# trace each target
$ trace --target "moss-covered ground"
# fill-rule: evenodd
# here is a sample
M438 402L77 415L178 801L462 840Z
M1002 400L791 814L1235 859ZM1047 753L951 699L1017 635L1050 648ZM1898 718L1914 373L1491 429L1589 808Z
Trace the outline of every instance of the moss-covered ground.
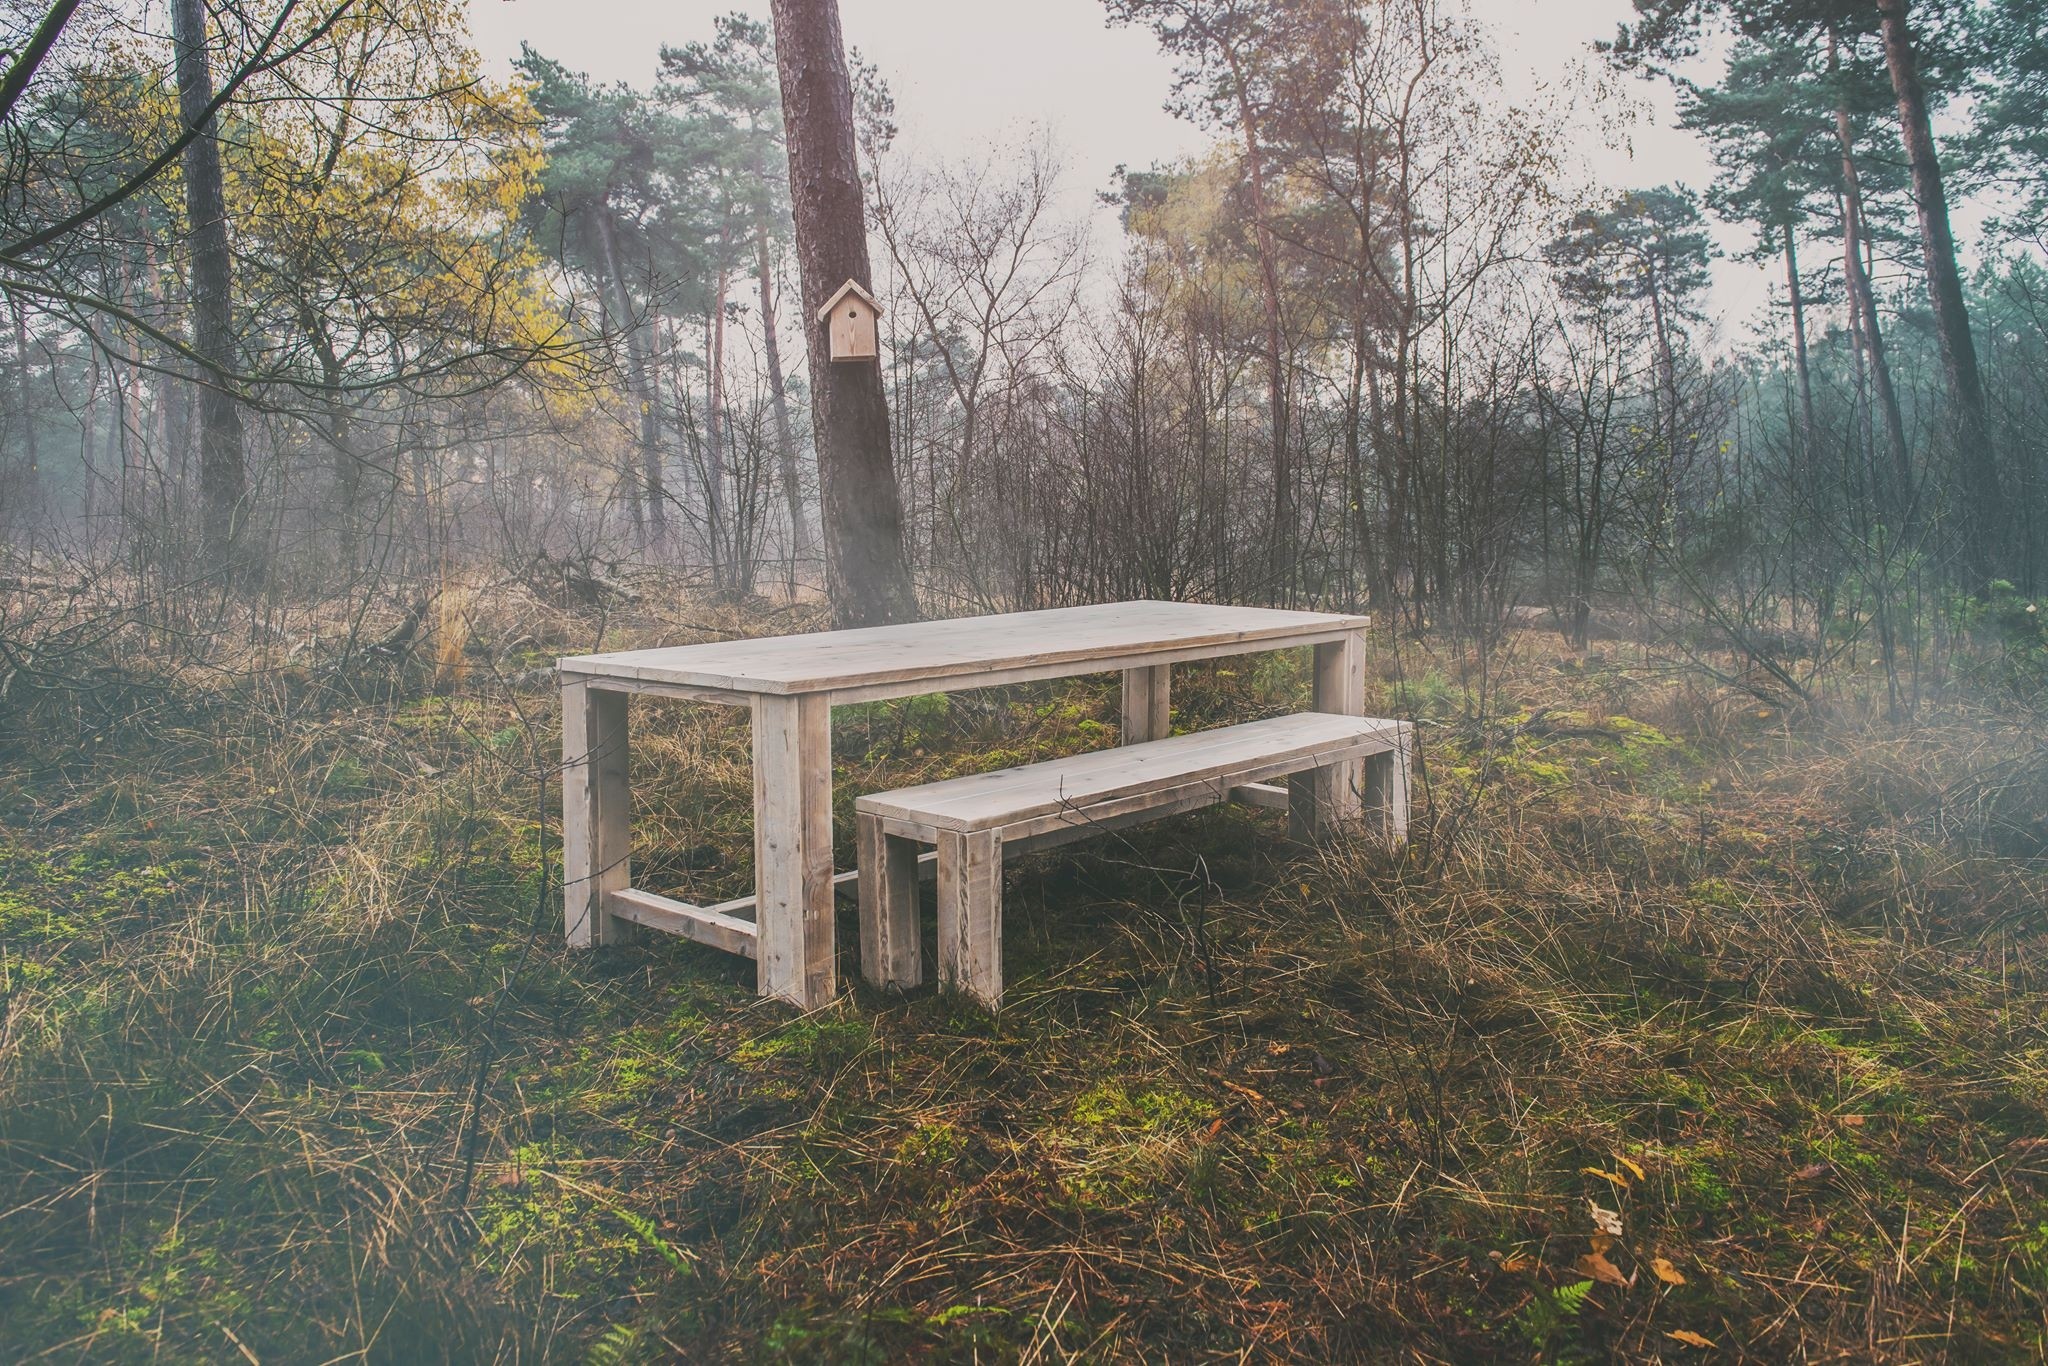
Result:
M0 1358L91 1361L568 1360L2038 1360L2048 1348L2047 754L2025 716L1953 699L1906 727L1782 711L1694 686L1626 654L1583 667L1538 638L1510 642L1485 699L1423 645L1378 646L1373 705L1420 716L1426 762L1415 844L1400 858L1364 844L1293 848L1276 814L1224 808L1014 862L1006 876L1007 1005L998 1019L929 992L894 998L856 984L853 906L841 905L841 1001L810 1016L755 999L750 963L676 941L571 956L559 943L551 689L502 677L592 645L585 624L559 622L444 695L404 664L331 676L291 665L157 681L123 704L53 692L16 705L0 757ZM1101 678L843 709L834 728L842 807L857 791L1113 743L1114 695ZM750 884L746 718L730 710L652 705L636 711L637 882L713 898ZM1189 729L1300 705L1304 661L1279 655L1178 670L1176 724ZM690 638L691 628L647 617L614 625L607 647ZM788 616L724 629L793 629Z

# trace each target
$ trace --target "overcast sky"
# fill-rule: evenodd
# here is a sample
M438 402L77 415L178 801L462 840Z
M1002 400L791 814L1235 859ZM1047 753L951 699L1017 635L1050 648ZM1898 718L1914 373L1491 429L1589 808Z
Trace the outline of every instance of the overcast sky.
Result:
M1035 123L1049 125L1065 157L1071 202L1079 209L1108 184L1119 162L1138 168L1196 151L1208 142L1205 134L1163 111L1173 69L1146 31L1106 27L1100 0L840 0L846 41L879 67L895 95L899 122L912 145L948 155L973 155L994 140ZM653 77L659 46L709 36L715 16L739 7L766 18L765 0L471 0L471 23L479 47L495 69L503 72L522 42L602 81L623 80L645 89ZM1508 92L1522 98L1588 57L1588 43L1610 36L1631 11L1629 0L1470 0L1473 13L1494 30ZM1669 91L1637 82L1629 87L1642 106L1621 147L1581 135L1579 151L1600 180L1618 187L1679 181L1703 189L1713 170L1702 144L1672 124ZM1716 269L1716 305L1733 323L1750 315L1766 299L1766 277L1754 268L1724 261ZM1727 246L1746 246L1740 234L1724 233Z

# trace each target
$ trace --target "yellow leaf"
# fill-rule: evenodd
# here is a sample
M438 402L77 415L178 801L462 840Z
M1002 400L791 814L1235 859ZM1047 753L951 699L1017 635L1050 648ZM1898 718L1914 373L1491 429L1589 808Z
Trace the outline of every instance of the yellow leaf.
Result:
M1675 1286L1683 1285L1686 1279L1667 1258L1659 1256L1652 1260L1651 1269L1658 1279L1668 1285Z
M1667 1333L1667 1337L1689 1346L1704 1349L1711 1348L1716 1345L1711 1340L1700 1334L1689 1330L1674 1330Z
M1577 1269L1595 1281L1618 1287L1627 1287L1630 1283L1617 1266L1601 1253L1595 1252L1581 1257L1576 1262Z
M1310 885L1304 882L1299 885L1299 894L1305 898L1311 895Z
M1646 1179L1646 1172L1644 1168L1629 1158L1618 1153L1613 1154L1618 1165L1624 1168L1639 1182Z
M1588 1166L1582 1168L1582 1173L1598 1177L1610 1182L1620 1189L1626 1190L1630 1187L1627 1179L1617 1173L1611 1172L1596 1167Z

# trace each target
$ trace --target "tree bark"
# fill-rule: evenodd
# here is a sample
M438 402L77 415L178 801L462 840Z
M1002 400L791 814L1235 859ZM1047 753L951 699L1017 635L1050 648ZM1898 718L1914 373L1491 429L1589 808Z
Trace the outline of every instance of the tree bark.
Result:
M771 399L771 410L777 444L778 468L791 529L791 556L790 579L794 584L796 560L809 553L812 538L804 506L777 330L770 245L765 214L756 222L757 273L765 355Z
M1816 425L1813 403L1801 278L1796 252L1796 233L1790 223L1784 225L1784 256L1793 329L1794 357L1800 404L1803 474L1809 475L1814 456ZM1811 492L1810 487L1802 487L1802 492Z
M2005 522L1984 392L1957 264L1943 180L1908 22L1909 0L1878 0L1886 60L1899 111L1904 146L1909 164L1928 284L1942 359L1954 409L1957 450L1964 483L1978 523L1963 539L1964 559L1975 589L1982 590L1989 581L1994 543Z
M752 577L740 567L739 535L727 525L724 497L726 479L725 398L723 379L723 353L725 345L725 311L730 279L729 267L725 264L725 241L721 239L717 280L707 337L706 514L712 554L713 583L723 589L733 589Z
M232 271L216 123L206 112L215 97L207 41L207 15L203 0L170 0L181 118L187 128L200 128L182 153L191 262L193 349L210 373L202 377L199 397L202 546L206 570L240 581L257 571L254 546L243 536L247 499L244 439L240 408L229 387L235 358L232 310Z
M41 500L37 421L30 373L29 336L26 321L26 310L19 297L10 297L14 333L17 401L16 411L22 424L24 462L21 487L11 497L24 526L33 524Z
M615 303L616 325L623 334L627 349L629 391L639 411L639 479L646 519L644 523L649 544L658 549L667 548L667 513L665 484L659 429L644 342L621 265L609 202L599 205L599 237Z
M902 545L902 514L889 437L889 415L880 366L870 361L833 364L815 319L816 311L847 278L872 288L863 192L858 172L850 82L845 61L837 0L772 0L805 331L809 350L815 447L820 469L828 584L836 622L845 627L912 619L917 608Z
M754 227L757 283L761 310L764 352L770 391L779 475L789 519L790 536L787 584L792 597L796 591L798 561L812 553L813 543L804 501L791 419L776 316L769 199L764 196L757 199ZM765 179L767 173L759 129L754 130L752 169L756 176Z
M1232 79L1244 141L1255 245L1258 257L1265 328L1267 387L1273 472L1273 570L1282 601L1292 603L1298 588L1294 475L1288 442L1289 416L1287 408L1285 350L1277 256L1269 219L1262 149L1255 112L1238 57L1226 38L1220 45Z
M1870 373L1883 419L1896 490L1893 508L1903 527L1911 523L1915 489L1901 410L1892 381L1870 281L1863 265L1863 204L1853 150L1853 139L1848 108L1838 104L1835 110L1835 127L1843 178L1844 275L1851 301L1852 318L1858 326L1870 364Z

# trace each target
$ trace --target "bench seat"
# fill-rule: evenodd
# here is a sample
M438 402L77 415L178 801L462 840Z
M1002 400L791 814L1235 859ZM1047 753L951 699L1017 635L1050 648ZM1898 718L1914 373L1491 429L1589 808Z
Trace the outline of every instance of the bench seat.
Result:
M1232 799L1263 805L1287 803L1296 835L1314 837L1331 823L1355 823L1369 814L1391 843L1405 839L1412 727L1399 721L1309 711L861 797L856 800L863 974L878 984L909 988L923 981L917 918L917 864L920 845L937 848L940 983L994 1007L1000 1004L1001 868L1004 848L1034 848ZM1268 779L1290 777L1288 790L1266 786Z

